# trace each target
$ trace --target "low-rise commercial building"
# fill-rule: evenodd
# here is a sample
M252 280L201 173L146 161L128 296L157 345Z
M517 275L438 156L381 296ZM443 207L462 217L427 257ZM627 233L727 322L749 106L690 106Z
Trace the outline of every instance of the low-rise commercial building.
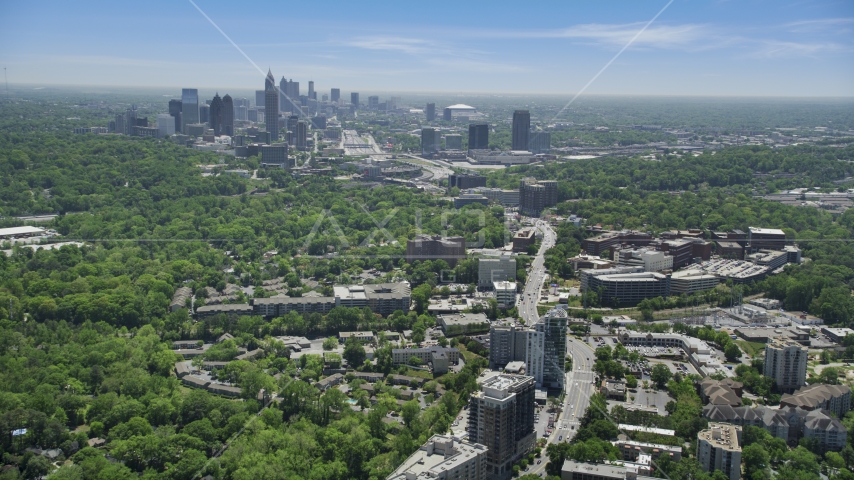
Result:
M468 205L474 204L487 205L489 204L489 199L485 196L477 194L462 194L453 199L454 207L458 209Z
M495 297L500 307L511 308L515 305L516 301L517 285L515 282L503 281L497 281L493 283L493 288L495 293Z
M832 340L836 342L841 342L846 336L850 335L854 335L854 329L848 328L838 328L822 327L821 332L826 335Z
M459 314L446 314L437 316L437 321L447 337L469 333L486 332L489 328L489 322L485 314L479 313L461 313Z

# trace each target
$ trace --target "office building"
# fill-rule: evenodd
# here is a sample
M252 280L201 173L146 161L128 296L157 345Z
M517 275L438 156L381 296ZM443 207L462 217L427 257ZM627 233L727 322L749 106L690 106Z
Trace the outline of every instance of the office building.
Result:
M297 129L297 124L299 121L299 115L291 115L287 117L285 127L286 131L293 132L295 133Z
M308 84L308 98L312 100L317 100L317 95L314 88L314 81L309 81Z
M536 244L535 229L531 228L529 229L524 229L517 232L512 239L512 248L514 252L522 253L527 252L528 247Z
M232 98L230 95L226 94L222 99L223 104L222 125L222 134L230 137L234 135L234 122L235 118L234 111L234 106Z
M564 360L566 356L566 336L568 316L566 310L558 309L552 309L539 319L535 326L536 331L543 333L543 372L540 386L553 390L563 391L565 387L565 379Z
M784 251L762 249L753 253L747 255L746 260L758 265L767 267L773 271L785 265L788 260L788 253Z
M422 262L428 260L432 261L443 260L451 267L455 266L458 260L466 259L466 246L464 237L448 237L434 236L419 234L415 239L407 241L406 254L405 258L407 262L411 264L417 260Z
M534 379L529 376L500 374L483 381L480 391L472 393L469 405L469 418L468 427L469 441L485 445L488 449L486 457L488 478L510 478L512 464L535 447L536 434L533 428L534 420Z
M279 83L279 112L292 111L290 99L291 97L290 91L290 87L288 81L282 76Z
M466 194L462 194L453 200L454 204L454 208L458 209L468 205L474 204L489 205L489 199L483 195L477 194L468 193Z
M169 115L173 117L174 123L174 132L182 132L182 124L181 120L182 104L181 100L173 99L169 101Z
M378 110L379 102L378 96L369 96L368 99L368 109L371 110Z
M781 251L785 248L786 238L785 233L779 229L772 229L753 227L749 227L747 240L749 252L753 252L764 249Z
M663 270L669 270L673 268L673 257L662 252L646 248L634 249L619 249L614 251L614 260L617 264L627 266L639 266L643 267L645 272L657 272Z
M489 148L488 145L489 125L484 123L480 123L476 124L470 124L469 127L468 150L485 150Z
M449 188L457 187L461 190L478 187L484 187L486 184L486 177L479 175L457 174L449 174Z
M307 139L308 127L307 122L303 121L298 121L296 125L296 131L293 133L295 134L296 148L301 151L307 151Z
M518 151L526 151L529 146L530 120L530 113L526 110L516 110L513 115L512 124L512 133L511 150Z
M781 393L791 393L805 385L808 356L808 348L795 341L782 338L776 338L768 342L765 348L764 375L773 379Z
M670 294L670 277L656 272L624 273L606 273L602 271L588 270L586 289L595 292L599 292L599 299L602 305L635 305L645 299L658 297L667 298Z
M164 138L171 135L175 135L175 119L171 115L167 114L158 114L156 118L159 138Z
M190 89L186 88L182 89L181 110L181 132L186 134L186 125L200 123L199 104L198 89Z
M434 153L439 151L441 146L441 133L434 128L430 127L423 127L421 130L421 151L423 155L431 155Z
M279 139L279 130L278 126L279 98L278 90L276 87L274 78L272 73L268 69L268 73L265 82L265 100L264 104L265 108L265 125L268 136L268 140L271 144L275 142Z
M462 136L457 134L450 134L445 136L445 150L462 150Z
M124 133L127 135L132 136L134 135L134 129L137 125L137 119L136 112L135 108L127 108L125 115L125 129Z
M519 211L527 215L538 216L546 208L557 205L557 181L551 180L538 181L530 177L520 180L519 199Z
M331 97L330 99L332 103L339 103L340 99L340 89L338 88L332 88L331 91Z
M494 201L504 206L518 206L519 202L519 190L506 190L495 188L484 188L482 187L471 190L472 193L479 193L492 201Z
M263 109L265 106L265 90L256 90L255 93L255 107L258 108Z
M210 121L210 103L199 104L199 123L208 125L209 127Z
M550 150L550 132L538 131L530 132L529 146L527 150L534 154L548 153Z
M515 281L516 277L517 263L515 258L509 255L502 255L495 257L482 257L478 259L478 287L485 288L491 288L496 281Z
M496 300L500 308L509 309L516 305L517 285L515 282L505 281L495 281L493 284L493 288Z
M210 116L209 123L211 128L214 132L215 136L223 135L224 113L224 107L222 99L219 96L217 91L209 107L210 111Z
M427 102L425 111L426 119L427 122L431 122L435 120L436 115L435 110L435 103L428 103Z
M739 480L741 476L741 449L740 445L741 427L723 423L710 423L708 428L698 433L697 457L704 471L708 472L721 471L731 480Z
M261 145L261 168L289 168L292 166L288 157L288 145L285 143L272 143L268 145Z
M311 118L312 128L314 129L325 130L327 127L327 119L325 115L320 115Z
M351 98L350 102L354 107L354 108L358 110L360 105L359 94L358 92L351 92Z
M457 440L452 436L434 435L427 442L411 455L389 476L386 480L457 480L461 479L478 480L486 480L490 478L488 474L486 461L488 450L486 446L480 444Z

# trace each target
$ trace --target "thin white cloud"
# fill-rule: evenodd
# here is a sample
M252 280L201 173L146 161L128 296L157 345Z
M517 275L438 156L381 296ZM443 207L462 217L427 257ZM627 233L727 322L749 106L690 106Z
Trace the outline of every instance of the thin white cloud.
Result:
M513 38L560 38L586 40L609 46L622 46L631 40L644 25L644 21L627 24L599 24L595 23L574 25L563 29L540 31L526 31L508 32L505 36ZM699 24L684 24L682 25L654 25L649 27L634 41L632 45L659 48L682 48L687 44L691 44L709 36L711 31L707 25Z
M851 52L853 49L850 45L828 42L824 43L818 42L806 42L786 41L766 40L761 41L757 50L753 52L752 56L770 58L793 57L818 57L822 54L831 53Z
M792 32L801 33L807 33L822 32L827 33L827 29L833 27L844 27L854 25L854 18L850 17L842 17L838 18L830 18L806 20L787 23L782 26ZM843 28L842 32L850 32L851 30L847 28Z
M433 42L422 39L390 36L372 36L368 37L358 37L344 43L347 46L371 50L399 52L413 55L417 55L427 53L435 53L438 45Z

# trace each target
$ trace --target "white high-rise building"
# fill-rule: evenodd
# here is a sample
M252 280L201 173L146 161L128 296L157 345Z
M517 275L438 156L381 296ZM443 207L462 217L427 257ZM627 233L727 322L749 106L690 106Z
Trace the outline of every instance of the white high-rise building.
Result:
M806 384L806 376L808 356L808 348L793 340L786 338L773 338L765 346L764 375L773 379L781 393L791 393Z

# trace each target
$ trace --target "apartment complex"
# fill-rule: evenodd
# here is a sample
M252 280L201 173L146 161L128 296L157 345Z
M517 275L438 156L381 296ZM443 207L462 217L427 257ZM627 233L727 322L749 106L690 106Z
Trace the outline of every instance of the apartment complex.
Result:
M850 409L851 403L851 388L845 385L812 384L801 388L791 394L784 394L780 401L781 408L789 406L801 408L807 410L819 410L823 409L832 412L839 418L843 418Z
M481 390L470 395L468 429L469 441L485 445L488 449L486 457L488 478L509 478L515 461L532 450L535 446L536 436L534 429L534 379L528 376L505 374L498 374L484 381L481 385Z
M459 361L460 353L458 349L438 346L430 346L432 347L415 348L392 349L392 358L395 366L404 365L408 364L412 357L418 357L424 365L433 364L433 373L447 373L451 365L456 365Z
M443 480L460 479L485 480L489 478L486 461L488 449L485 445L456 440L453 436L435 435L409 457L389 476L386 480L424 480L428 479Z
M251 314L272 318L284 315L292 311L300 313L319 313L324 314L336 307L351 307L359 308L368 307L372 312L387 316L397 310L408 311L411 303L411 295L410 286L407 282L359 285L337 285L333 287L333 297L306 294L302 297L277 296L266 298L251 299Z
M767 343L765 349L764 369L763 374L773 379L781 392L790 393L805 385L808 356L808 348L795 341L787 338L775 338Z
M710 423L708 428L698 433L697 457L704 471L708 472L721 471L732 480L739 480L741 476L741 449L740 445L741 427L722 423Z
M553 180L547 180L539 181L530 177L520 180L519 197L519 210L524 214L538 216L545 208L557 205L557 181Z

